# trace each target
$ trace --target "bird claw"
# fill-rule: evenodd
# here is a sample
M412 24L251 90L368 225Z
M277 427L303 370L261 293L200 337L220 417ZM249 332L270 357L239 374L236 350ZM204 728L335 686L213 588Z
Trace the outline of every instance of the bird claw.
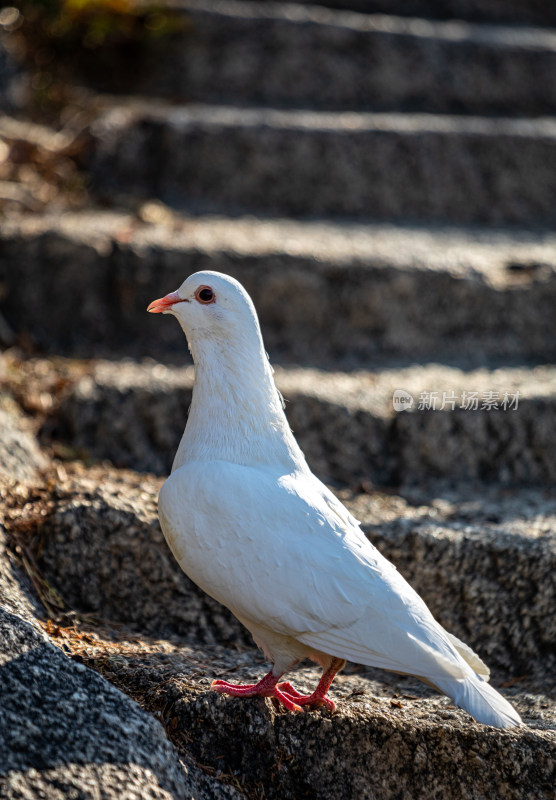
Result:
M216 680L212 682L211 687L216 691L233 696L237 696L250 697L254 696L273 697L289 711L298 712L302 712L302 708L296 701L294 697L291 697L286 693L281 692L275 683L271 685L267 679L264 679L257 684L232 684L222 680Z
M248 694L248 690L255 689L258 684L232 684L220 679L212 681L211 688L222 693L235 694L233 695Z
M320 706L324 706L331 711L335 711L335 703L329 698L316 692L310 695L304 695L297 690L288 682L281 682L277 687L280 691L283 694L299 706L303 706L306 705L312 708Z
M324 706L333 712L336 706L325 694L325 687L318 688L311 695L303 695L288 682L277 683L277 679L271 672L255 684L232 684L223 680L214 680L210 686L216 691L233 696L240 696L247 697L254 696L273 697L289 711L301 712L304 706L313 707Z

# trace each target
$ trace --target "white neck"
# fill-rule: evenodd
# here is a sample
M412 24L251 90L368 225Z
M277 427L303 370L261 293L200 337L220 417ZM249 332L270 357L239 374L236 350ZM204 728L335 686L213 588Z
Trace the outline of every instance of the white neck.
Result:
M256 335L226 341L205 337L189 343L195 364L195 381L192 403L186 427L174 461L172 471L190 461L224 460L243 465L276 465L288 472L306 466L305 459L290 429L282 407L281 398L275 386L271 367L265 354L259 330Z

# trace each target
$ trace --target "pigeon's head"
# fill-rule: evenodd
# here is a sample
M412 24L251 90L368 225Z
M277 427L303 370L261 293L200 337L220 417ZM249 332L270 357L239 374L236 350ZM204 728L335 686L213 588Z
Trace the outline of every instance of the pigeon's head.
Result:
M191 344L201 339L222 339L228 341L232 338L251 338L260 336L257 316L251 299L240 283L228 275L211 271L202 271L189 276L177 290L151 303L147 310L152 313L170 313L178 319Z

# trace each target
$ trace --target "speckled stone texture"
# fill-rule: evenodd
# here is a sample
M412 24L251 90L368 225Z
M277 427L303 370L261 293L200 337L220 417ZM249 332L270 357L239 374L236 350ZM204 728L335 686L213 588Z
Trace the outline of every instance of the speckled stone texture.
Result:
M36 618L42 614L44 610L34 591L32 583L29 576L18 562L14 554L14 546L13 537L8 535L3 525L0 525L0 606L3 610L35 624ZM1 490L1 508L5 507L7 491L10 495L16 490L13 485L4 483Z
M181 0L171 6L184 12L175 25L182 30L151 45L150 58L138 62L136 70L97 73L90 58L79 64L72 62L97 89L111 93L117 90L133 93L139 82L144 94L214 103L321 109L367 109L377 111L417 111L514 116L537 116L551 113L556 101L556 89L550 77L556 69L556 37L549 31L531 33L518 27L490 30L455 21L445 23L334 12L322 7L219 0Z
M490 358L556 358L556 331L551 318L556 299L556 237L548 232L440 229L268 220L183 217L149 203L140 213L157 213L167 220L158 224L146 224L137 216L115 212L77 213L4 222L0 235L0 277L7 287L0 309L16 334L26 333L42 350L67 355L150 355L159 359L182 356L186 348L180 327L146 315L146 305L163 292L176 289L189 274L204 268L230 273L246 286L259 312L266 346L272 358L292 362L373 366L383 356L464 358L479 364ZM67 326L77 301L81 325Z
M399 369L346 373L294 368L276 368L276 382L286 401L286 414L312 469L325 481L351 485L367 479L382 485L421 484L436 478L495 481L508 485L551 484L556 477L556 444L552 424L556 391L556 371L552 366L468 371L432 364ZM186 422L194 378L193 368L167 368L160 365L100 361L74 370L73 380L67 379L64 392L42 426L43 443L64 442L88 458L110 459L115 465L162 474L168 473ZM394 412L393 395L400 388L413 396L412 411ZM477 410L461 408L472 391L477 395ZM39 373L44 362L28 362L28 374ZM418 408L436 391L436 408ZM50 367L42 380L46 386L52 383L56 371ZM453 411L449 403L441 410L443 395L453 398ZM497 407L480 409L490 396Z
M177 740L186 741L198 760L215 765L218 771L242 774L246 786L271 798L285 798L389 800L476 800L488 796L519 800L529 794L548 800L553 790L556 748L553 732L541 728L509 732L501 732L470 724L441 699L421 692L414 684L400 678L387 688L378 688L371 676L346 676L338 678L339 711L331 718L328 712L313 712L288 716L260 698L246 703L236 698L215 697L207 688L211 677L197 678L194 683L182 672L180 679L167 678L177 666L166 666L156 674L147 659L138 658L113 667L100 658L96 664L117 683L126 686L130 672L141 675L151 709L162 708ZM316 670L302 671L292 679L305 690L316 681ZM251 680L262 673L251 666L236 671L232 680Z
M87 797L166 800L188 797L192 792L203 798L219 796L197 789L193 774L189 774L180 763L177 753L168 741L160 724L95 672L67 658L28 622L0 608L0 793L5 800L45 798L56 800Z
M95 189L110 196L116 192L159 198L171 204L198 212L247 213L301 217L324 216L408 222L531 225L552 226L556 219L553 176L556 163L556 123L550 118L509 120L422 114L291 111L194 105L178 107L161 103L135 100L101 114L91 130L94 142L88 164Z

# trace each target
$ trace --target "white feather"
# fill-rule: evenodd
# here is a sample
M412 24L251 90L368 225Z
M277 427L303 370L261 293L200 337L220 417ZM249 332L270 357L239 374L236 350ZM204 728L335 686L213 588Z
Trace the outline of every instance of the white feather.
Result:
M275 674L282 674L300 659L309 656L324 664L328 655L418 676L441 690L482 722L503 727L521 722L513 708L476 673L487 675L489 671L468 646L443 631L422 600L396 570L365 537L355 519L311 472L288 426L265 353L254 308L241 286L227 276L205 272L190 277L178 291L185 300L172 310L186 331L196 364L196 381L190 417L174 463L174 470L160 492L159 507L161 525L171 549L184 571L206 592L228 607L247 626L273 663ZM194 289L207 284L214 288L217 303L195 307Z
M459 654L469 665L472 669L486 681L490 680L490 669L470 647L459 639L454 635L446 632L451 642Z

